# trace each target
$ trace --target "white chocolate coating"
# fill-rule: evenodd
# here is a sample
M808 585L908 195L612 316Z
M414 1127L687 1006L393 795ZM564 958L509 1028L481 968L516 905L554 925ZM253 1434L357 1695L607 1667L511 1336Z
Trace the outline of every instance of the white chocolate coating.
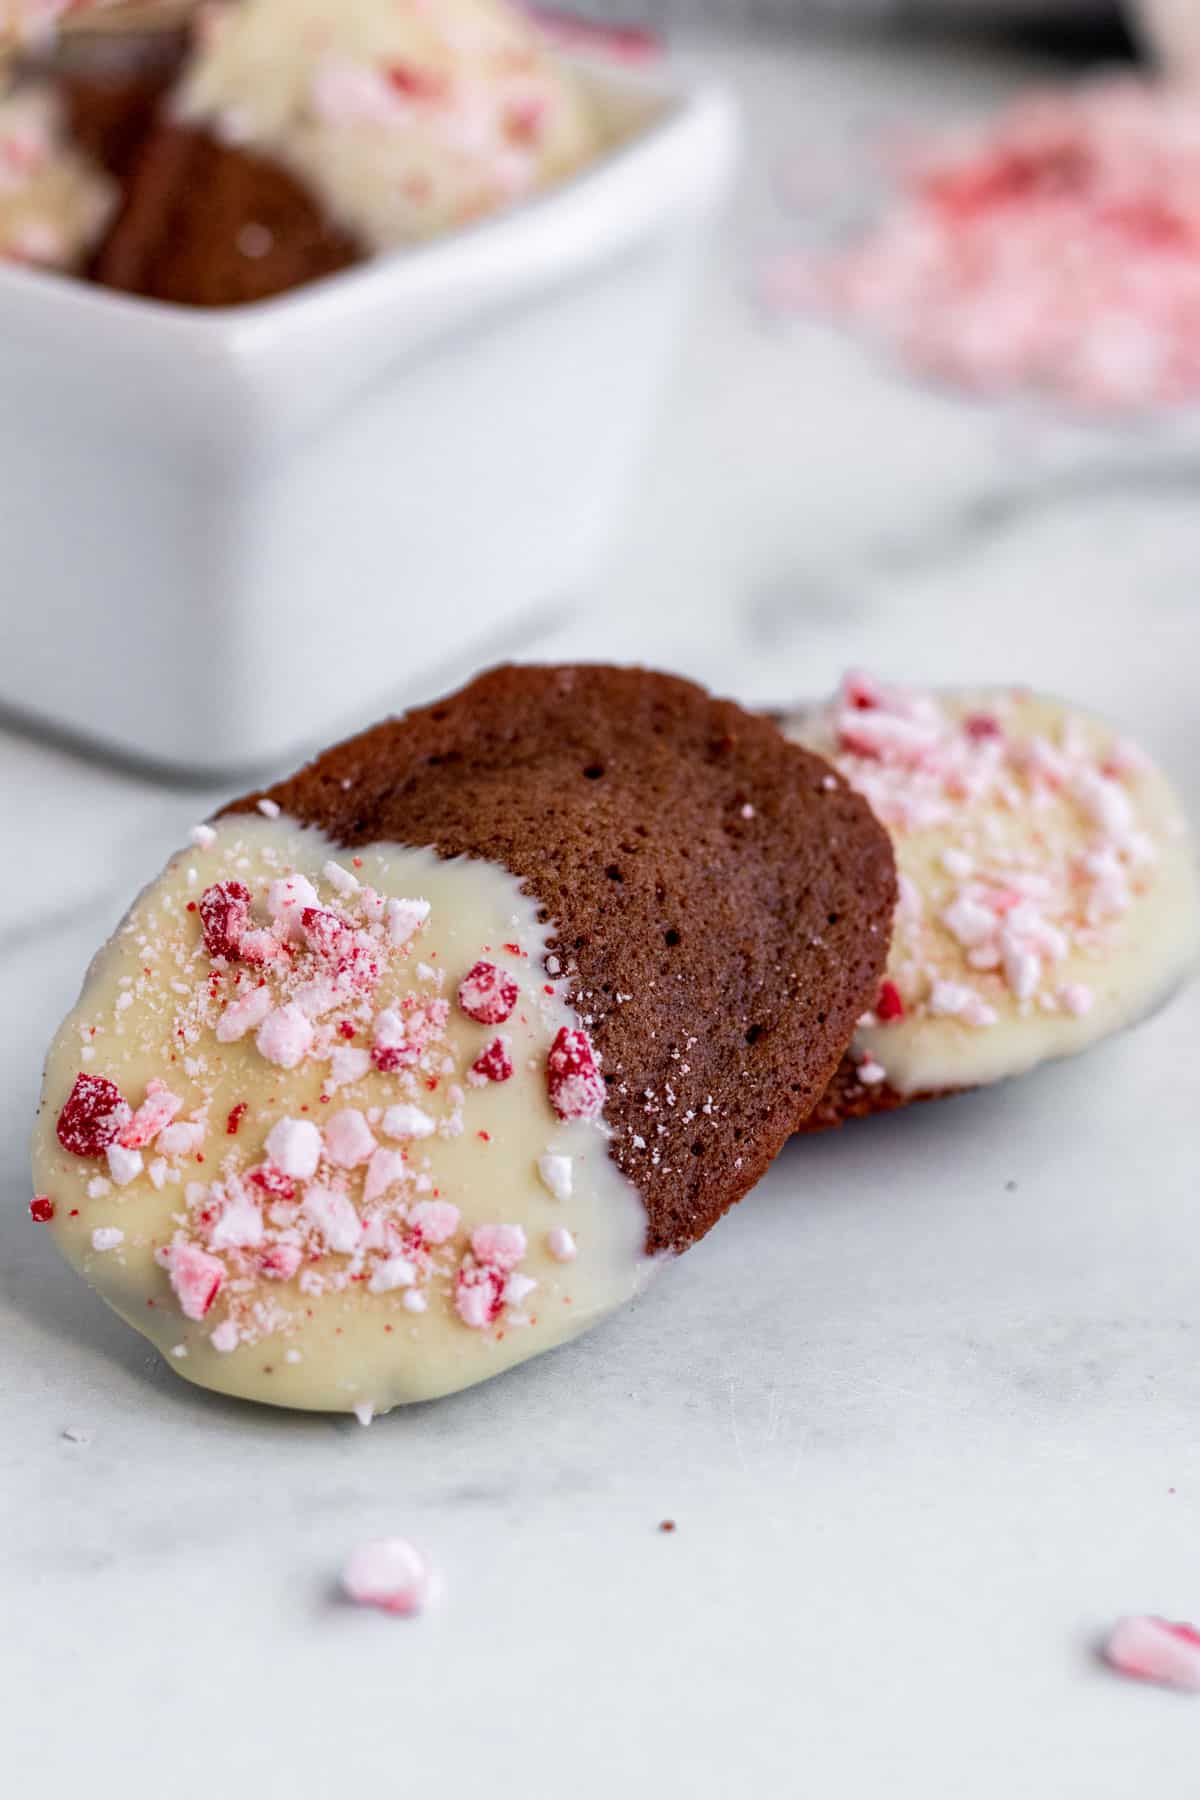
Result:
M633 1295L650 1274L644 1202L611 1160L603 1124L557 1118L546 1095L546 1053L560 1028L577 1026L561 984L547 981L537 905L506 870L477 860L441 861L432 851L377 844L353 857L287 820L242 816L217 823L211 842L175 857L94 960L80 999L52 1045L34 1141L35 1188L54 1202L53 1238L67 1259L185 1377L227 1394L297 1408L374 1412L460 1390L577 1334ZM81 1156L62 1149L55 1125L80 1071L113 1080L134 1109L157 1078L180 1107L144 1148ZM332 999L315 991L323 975L286 908L268 925L270 883L303 875L378 966L378 978ZM238 880L253 894L255 943L272 961L213 961L194 906L212 883ZM473 1022L455 1000L458 981L484 955L513 977L520 995L510 1017L497 1027ZM182 1245L222 1270L220 1290L202 1317L184 1317L183 1296L164 1265ZM496 1318L473 1328L463 1313L462 1270L495 1274ZM512 1079L473 1084L468 1070L498 1034L511 1040ZM304 1059L287 1068L292 1047L272 1023L285 1003L314 1034ZM419 1063L385 1072L363 1052L397 1037L421 1049ZM291 1196L265 1193L247 1173L270 1162L293 1173ZM526 1243L501 1232L493 1266L469 1248L481 1228L515 1225ZM548 1155L570 1158L570 1190L556 1198L537 1166ZM567 1229L578 1254L565 1264L550 1246ZM416 898L430 903L424 924L420 911L386 904ZM272 1015L255 999L265 982Z
M0 259L65 270L76 268L98 241L118 200L114 182L67 140L61 104L53 89L43 84L22 85L5 94L0 80Z
M1192 971L1200 942L1195 846L1162 772L1100 721L1021 689L935 694L883 687L866 677L851 676L833 706L789 721L788 734L826 756L867 800L893 837L901 887L887 972L878 1009L861 1022L852 1050L865 1085L884 1082L903 1095L973 1087L1022 1073L1051 1058L1072 1054L1152 1013Z
M596 157L603 146L599 122L583 88L547 49L530 19L501 0L244 0L244 4L215 6L202 16L203 34L177 97L176 112L185 121L204 124L223 140L272 156L318 196L329 216L375 251L386 250L463 225L555 182Z

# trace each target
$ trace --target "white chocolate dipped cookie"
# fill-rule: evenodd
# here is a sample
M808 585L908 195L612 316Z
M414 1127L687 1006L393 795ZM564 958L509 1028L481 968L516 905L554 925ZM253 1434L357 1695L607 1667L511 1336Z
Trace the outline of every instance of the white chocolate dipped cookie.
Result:
M1018 1076L1048 1059L1074 1054L1156 1010L1192 971L1200 940L1195 844L1167 780L1144 754L1100 721L1067 704L1022 689L928 692L887 685L858 674L847 677L833 704L786 720L787 734L826 756L870 805L893 838L901 884L886 977L828 1093L806 1124L810 1131L904 1103Z
M376 1411L460 1389L575 1334L633 1295L650 1272L644 1202L608 1156L594 1069L581 1062L577 1097L564 1105L547 1062L578 1025L560 983L547 982L542 966L547 932L533 903L507 871L477 860L440 861L432 851L386 846L340 858L318 831L244 814L200 829L198 846L175 857L99 955L50 1055L34 1150L35 1186L55 1201L50 1228L60 1249L102 1295L188 1377L223 1392L294 1407Z
M502 0L253 0L219 0L201 15L198 42L173 107L178 122L207 128L220 142L272 157L319 199L329 219L372 252L384 251L469 222L560 180L600 154L604 141L598 117L582 85L546 44L530 16Z
M466 1387L577 1334L635 1294L663 1255L687 1249L748 1190L823 1090L883 970L895 875L888 839L860 799L766 721L674 678L636 669L499 668L453 696L341 744L268 794L238 802L175 856L99 954L50 1054L35 1135L33 1217L95 1289L185 1377L231 1395L288 1406L371 1414Z

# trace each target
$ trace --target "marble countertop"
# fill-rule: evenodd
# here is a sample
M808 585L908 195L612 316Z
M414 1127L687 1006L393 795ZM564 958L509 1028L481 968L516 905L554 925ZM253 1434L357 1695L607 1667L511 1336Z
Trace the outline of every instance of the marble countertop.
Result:
M1096 1636L1126 1610L1200 1619L1195 1136L1200 989L1132 1036L1024 1083L789 1148L754 1197L631 1309L586 1339L489 1386L375 1423L271 1414L208 1397L180 1382L78 1283L28 1221L27 1137L43 1050L98 940L216 793L171 791L15 735L0 736L0 802L9 848L0 902L0 1409L5 1764L23 1795L313 1796L371 1788L461 1795L790 1795L1123 1800L1194 1783L1196 1712L1179 1696L1119 1683L1095 1663ZM865 120L985 104L1034 72L1031 63L930 45L906 55L867 42L715 52L746 105L749 147L742 192L695 321L635 516L612 570L584 611L549 628L530 653L656 660L763 702L820 692L851 662L922 680L1027 678L1114 714L1166 761L1200 816L1198 550L1191 423L1110 432L925 391L818 327L764 328L745 298L754 259L793 230L775 202L780 159L841 158ZM408 1534L444 1572L444 1603L415 1624L342 1608L332 1596L341 1558L360 1539Z

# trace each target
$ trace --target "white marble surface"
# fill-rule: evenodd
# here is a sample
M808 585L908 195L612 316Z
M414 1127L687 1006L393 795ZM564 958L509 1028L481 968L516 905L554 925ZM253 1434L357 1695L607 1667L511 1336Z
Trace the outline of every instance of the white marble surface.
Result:
M791 1147L752 1199L628 1313L579 1344L457 1399L360 1426L252 1410L191 1391L79 1285L28 1221L26 1142L42 1051L96 942L212 796L174 793L13 736L0 739L6 880L0 886L0 1422L0 1691L5 1765L20 1795L314 1796L369 1790L489 1795L892 1796L1114 1800L1195 1786L1196 1703L1117 1682L1094 1663L1095 1635L1126 1609L1200 1618L1195 1054L1200 990L1133 1036L1018 1086ZM762 331L744 302L752 252L785 235L770 199L774 154L840 144L852 120L985 101L1030 71L1015 63L829 47L723 56L751 114L744 198L701 308L636 519L606 585L586 614L546 635L537 651L659 660L760 700L823 690L848 661L925 679L1027 677L1115 713L1166 759L1200 813L1196 514L1188 427L1104 435L920 392L821 330ZM364 1536L408 1533L444 1571L445 1603L417 1624L354 1612L331 1598L341 1556Z

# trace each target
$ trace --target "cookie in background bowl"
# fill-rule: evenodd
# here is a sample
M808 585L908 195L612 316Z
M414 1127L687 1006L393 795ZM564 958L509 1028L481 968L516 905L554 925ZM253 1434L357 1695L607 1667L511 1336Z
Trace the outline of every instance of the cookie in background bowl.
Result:
M849 675L833 703L783 720L788 736L829 757L892 835L899 871L899 895L886 977L828 1091L806 1122L809 1130L1020 1075L1049 1059L1075 1053L1154 1012L1192 972L1200 939L1195 845L1170 784L1145 754L1106 724L1067 703L1020 688L925 691Z
M491 671L454 696L367 731L213 820L145 893L93 965L82 996L52 1047L35 1141L36 1203L66 1257L183 1375L220 1391L283 1405L366 1412L463 1388L576 1334L636 1292L662 1256L687 1249L750 1188L822 1092L882 974L895 891L892 848L864 802L818 758L786 741L772 724L681 680L636 669L514 667Z
M95 264L100 283L159 300L205 306L242 304L280 293L350 265L472 224L562 180L602 153L605 134L589 96L525 13L505 0L446 0L435 8L416 0L221 0L203 10L184 69L134 167L125 206Z

